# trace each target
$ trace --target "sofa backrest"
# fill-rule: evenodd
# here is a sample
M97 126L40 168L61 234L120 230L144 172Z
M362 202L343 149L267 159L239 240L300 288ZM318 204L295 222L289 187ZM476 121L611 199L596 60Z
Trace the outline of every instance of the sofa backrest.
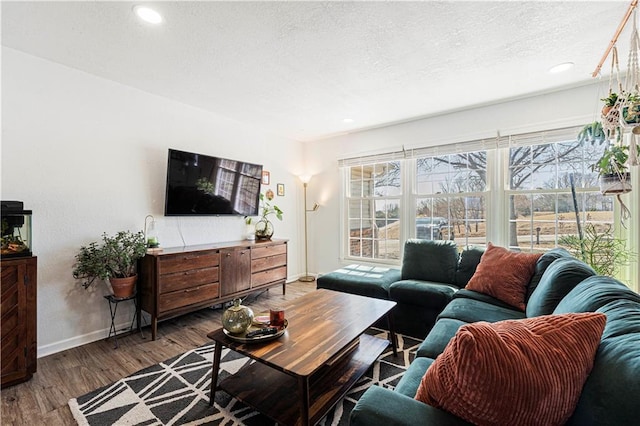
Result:
M482 246L466 246L460 254L455 276L455 285L461 288L464 288L474 274L482 256L486 250L486 247Z
M585 383L576 409L567 424L572 425L625 425L638 424L640 417L640 406L638 398L640 394L640 296L615 279L603 276L593 276L582 281L562 299L553 313L558 314L573 312L599 312L607 315L607 323L595 359L594 366Z
M546 252L540 257L536 263L534 274L531 279L528 285L525 300L526 303L539 284L542 277L547 268L556 260L560 258L572 258L573 256L566 250L563 248L557 247Z
M458 255L456 242L448 240L432 240L410 239L405 242L401 273L403 280L420 280L450 284L455 284L455 279L458 260Z
M531 317L551 314L563 298L578 284L585 279L596 274L592 268L578 259L561 257L552 262L546 269L541 278L539 283L533 292L526 304L526 313L527 317Z

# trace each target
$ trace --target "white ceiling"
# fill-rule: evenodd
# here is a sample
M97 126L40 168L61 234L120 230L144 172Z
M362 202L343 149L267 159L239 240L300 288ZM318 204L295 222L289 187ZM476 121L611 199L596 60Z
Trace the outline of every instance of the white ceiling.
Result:
M315 140L342 133L409 120L453 110L589 82L592 73L628 7L630 1L580 2L571 1L441 2L149 2L166 20L160 27L140 22L132 12L133 2L2 2L2 45L222 115L275 134L303 141ZM552 75L545 72L552 66L570 60L577 65L567 73ZM627 57L629 28L625 29L619 47L622 59ZM352 118L354 123L344 123L343 118ZM610 64L602 70L608 74Z

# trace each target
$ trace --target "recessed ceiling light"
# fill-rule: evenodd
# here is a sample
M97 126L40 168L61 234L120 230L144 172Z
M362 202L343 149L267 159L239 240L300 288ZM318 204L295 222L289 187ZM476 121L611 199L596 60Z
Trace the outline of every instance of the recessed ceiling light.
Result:
M349 118L345 118L344 120L343 118L343 123L353 123L354 121L354 119Z
M548 72L552 74L559 73L566 71L572 68L573 68L574 64L573 62L566 62L554 66L549 69Z
M162 16L156 11L148 7L140 5L134 6L134 11L138 17L146 22L153 24L160 24L163 20Z

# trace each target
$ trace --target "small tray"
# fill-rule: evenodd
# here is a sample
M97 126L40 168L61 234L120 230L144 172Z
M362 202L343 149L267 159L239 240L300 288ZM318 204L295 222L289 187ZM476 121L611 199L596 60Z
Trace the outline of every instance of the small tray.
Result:
M247 333L256 330L263 328L264 327L257 327L252 325L250 328L243 333L239 334L233 334L229 332L223 328L223 332L224 332L226 336L235 341L243 343L252 343L265 342L276 339L280 337L285 333L288 326L288 322L285 318L284 325L276 334L270 335L261 335L251 338L247 338L245 337Z

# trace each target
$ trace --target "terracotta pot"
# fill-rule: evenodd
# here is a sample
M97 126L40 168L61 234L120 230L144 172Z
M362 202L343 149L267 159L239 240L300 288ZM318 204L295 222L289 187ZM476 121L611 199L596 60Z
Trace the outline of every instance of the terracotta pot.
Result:
M116 277L109 278L110 283L112 288L113 294L116 298L124 298L129 297L133 295L135 290L135 285L137 281L137 275L132 275L134 276L123 278L114 278Z
M602 115L605 116L608 114L613 107L611 106L604 106L602 109Z

